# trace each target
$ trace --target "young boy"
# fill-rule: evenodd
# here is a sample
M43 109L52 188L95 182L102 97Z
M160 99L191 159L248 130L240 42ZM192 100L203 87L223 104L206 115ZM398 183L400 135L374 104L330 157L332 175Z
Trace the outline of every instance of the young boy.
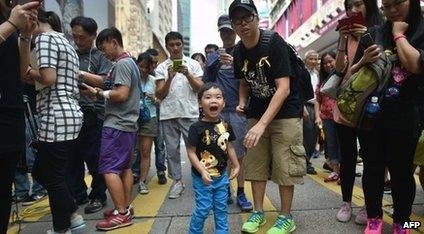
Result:
M122 36L118 29L112 27L102 30L97 38L96 43L97 47L101 50L108 59L115 62L108 78L111 80L113 85L111 90L104 91L98 88L86 87L90 93L98 98L103 98L106 100L105 109L105 118L102 131L101 144L99 163L99 173L104 175L107 187L113 201L115 209L104 213L105 219L97 223L96 228L100 230L110 230L126 226L131 225L133 212L130 206L133 181L131 166L131 157L138 127L139 107L140 94L139 83L140 75L138 67L128 53L123 49Z
M236 139L230 125L220 120L219 116L225 105L224 96L221 87L214 83L207 83L199 89L198 96L199 105L203 108L203 116L201 120L191 125L188 135L188 140L189 144L188 151L188 156L192 164L192 174L196 205L190 222L189 233L203 233L204 222L208 216L210 209L213 207L215 219L215 233L229 233L228 224L227 205L229 180L237 176L240 168L232 142ZM229 179L226 170L228 158L230 159L233 166L233 170Z

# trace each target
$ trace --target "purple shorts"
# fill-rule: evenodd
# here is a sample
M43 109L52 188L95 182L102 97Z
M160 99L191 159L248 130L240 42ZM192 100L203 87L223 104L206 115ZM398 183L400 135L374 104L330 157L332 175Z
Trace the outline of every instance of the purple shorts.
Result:
M99 174L104 174L108 173L121 174L125 170L131 168L131 161L133 149L135 143L137 132L126 132L107 127L103 127L102 131L100 152L99 163Z

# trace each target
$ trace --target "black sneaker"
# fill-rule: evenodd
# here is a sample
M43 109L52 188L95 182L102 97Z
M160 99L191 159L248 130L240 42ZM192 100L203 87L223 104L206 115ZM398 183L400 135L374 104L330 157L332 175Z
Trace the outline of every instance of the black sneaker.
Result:
M307 166L307 174L309 174L316 175L317 173L314 168L313 166Z
M26 197L28 198L22 201L22 206L29 206L37 202L46 196L46 194L44 193L40 193L38 194L31 194L33 195Z
M106 205L106 201L103 202L99 199L91 199L88 204L85 208L84 211L86 214L95 213L99 211Z
M160 171L157 172L158 179L158 183L161 184L165 184L167 183L167 179L165 173L166 172Z
M12 199L14 203L15 202L17 203L22 202L26 200L29 199L30 196L28 194L24 194L26 195L18 196L14 195Z
M133 175L133 185L138 184L140 179L140 177L134 174Z

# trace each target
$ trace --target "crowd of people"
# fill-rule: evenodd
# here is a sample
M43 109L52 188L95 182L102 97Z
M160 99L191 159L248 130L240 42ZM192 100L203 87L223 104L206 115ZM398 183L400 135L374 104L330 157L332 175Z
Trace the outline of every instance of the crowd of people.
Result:
M342 203L335 219L347 223L352 217L352 196L355 179L359 144L364 165L362 181L365 204L355 217L356 224L365 225L365 234L383 233L382 206L383 191L389 175L393 200L393 233L410 233L402 224L408 221L415 195L415 182L413 176L416 166L424 165L423 157L415 152L423 127L424 95L424 20L421 13L419 0L383 0L380 8L375 0L344 0L347 17L359 13L363 15L366 23L338 27L339 37L337 50L319 54L313 50L305 52L304 65L308 76L300 76L294 70L293 49L278 33L260 29L258 12L252 0L234 0L226 13L216 20L223 47L212 44L206 45L204 53L194 53L191 58L183 55L184 38L179 32L169 32L164 39L169 58L159 63L157 50L150 49L134 57L124 49L120 30L113 27L98 32L97 24L92 18L80 16L74 18L70 24L74 46L63 34L59 15L39 9L37 1L18 6L15 1L0 1L0 81L0 177L4 179L0 188L0 233L6 233L12 200L28 206L48 195L54 227L46 233L70 233L86 226L83 216L77 213L78 206L87 204L84 209L85 214L103 211L103 219L96 224L97 229L107 231L133 224L134 210L131 203L132 185L137 184L140 195L150 193L147 184L153 144L158 183L167 184L168 178L173 181L168 196L171 200L179 198L185 190L180 151L182 136L191 166L195 200L188 233L203 233L204 223L212 209L215 215L215 233L229 233L227 205L234 202L229 180L236 179L235 201L243 212L253 211L240 229L247 233L255 233L267 222L263 207L266 185L269 180L278 185L281 205L275 224L266 233L281 234L293 232L296 228L295 219L291 213L295 185L303 184L303 175L317 173L309 160L319 155L317 145L322 138L327 170L332 171L324 181L341 185ZM334 74L341 78L341 85L350 81L355 73L380 59L383 53L396 54L388 82L378 100L379 111L372 126L365 128L348 120L338 108L338 99L320 91ZM244 189L245 180L252 182L253 202L247 200ZM313 95L307 95L300 86L299 79L306 79ZM93 179L89 191L84 180L86 166ZM105 209L108 193L113 203L113 209ZM369 32L374 42L370 45L362 36ZM420 180L424 182L424 170L420 170ZM32 187L28 175L32 174Z

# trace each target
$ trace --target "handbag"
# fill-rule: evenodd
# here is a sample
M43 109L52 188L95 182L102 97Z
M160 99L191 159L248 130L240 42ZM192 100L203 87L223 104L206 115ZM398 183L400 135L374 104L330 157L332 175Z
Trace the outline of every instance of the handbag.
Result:
M140 96L141 96L140 111L138 121L140 123L144 123L148 122L151 118L150 110L149 109L146 103L145 96L140 84L139 82Z
M338 98L337 97L337 92L340 84L342 80L342 78L339 74L335 73L334 73L330 75L330 76L324 83L321 87L319 92L334 99Z

